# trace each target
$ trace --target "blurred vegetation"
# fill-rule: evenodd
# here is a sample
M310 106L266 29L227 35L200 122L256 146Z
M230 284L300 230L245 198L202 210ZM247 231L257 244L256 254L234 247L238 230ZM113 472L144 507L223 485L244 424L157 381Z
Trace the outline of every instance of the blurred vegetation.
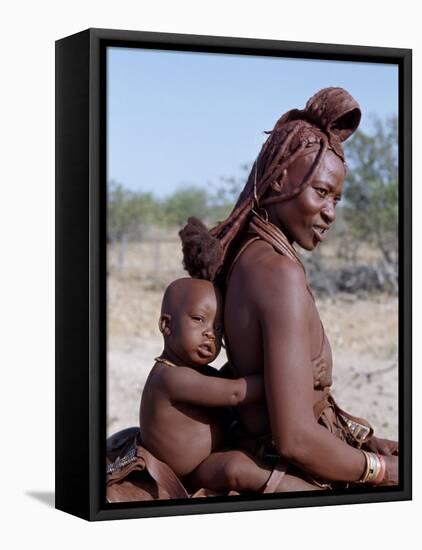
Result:
M109 243L119 243L123 250L127 241L139 241L144 239L151 228L170 229L179 230L191 215L202 219L207 225L214 225L219 221L225 219L232 209L237 197L245 183L250 169L247 164L242 167L244 177L237 179L230 177L222 177L217 185L210 184L205 188L194 185L181 186L170 195L162 200L155 198L152 193L138 192L127 189L120 183L113 180L108 183L108 190L107 237Z
M398 132L396 117L382 121L374 116L371 133L359 130L344 144L348 167L344 190L344 198L337 210L337 220L329 240L337 250L338 257L350 265L355 262L360 249L368 246L377 251L382 261L371 275L381 288L385 281L397 291L398 251ZM189 216L197 216L210 226L227 217L246 181L251 165L244 164L241 178L222 177L218 183L203 185L192 185L180 187L169 196L160 200L150 193L132 191L115 181L108 182L108 241L119 245L118 263L119 269L123 268L127 241L141 241L147 239L153 230L177 232L185 223ZM321 253L319 248L308 261L315 273L322 271ZM348 280L370 276L357 273L349 273L341 275ZM327 286L326 272L319 279Z
M349 169L345 185L345 199L344 214L348 229L352 238L358 243L364 241L371 244L379 249L387 263L393 263L397 262L398 246L398 127L397 118L393 117L383 123L378 119L374 119L374 132L370 135L358 130L347 145L347 158Z

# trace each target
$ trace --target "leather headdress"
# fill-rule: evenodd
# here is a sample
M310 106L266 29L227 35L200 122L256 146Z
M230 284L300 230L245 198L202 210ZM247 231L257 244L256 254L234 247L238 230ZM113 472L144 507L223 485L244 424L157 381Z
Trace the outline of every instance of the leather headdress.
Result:
M344 155L341 144L353 134L359 125L361 118L361 111L358 103L346 90L336 87L322 89L308 100L304 110L294 109L284 114L275 125L273 132L279 131L284 126L290 122L297 121L302 121L307 122L314 126L313 131L317 139L320 130L328 139L330 148L334 150L344 161ZM308 127L304 126L308 132L299 132L299 136L304 133L310 133ZM310 144L314 141L309 135Z

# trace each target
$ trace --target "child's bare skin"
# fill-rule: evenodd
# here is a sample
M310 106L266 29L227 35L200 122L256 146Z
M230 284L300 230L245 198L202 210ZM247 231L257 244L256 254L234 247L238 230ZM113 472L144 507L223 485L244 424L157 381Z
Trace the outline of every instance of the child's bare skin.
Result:
M217 491L259 491L264 487L272 471L270 466L240 450L223 450L226 444L220 415L222 407L251 403L263 398L264 392L262 377L256 375L235 379L221 378L216 370L207 364L215 359L221 349L222 327L222 308L221 299L215 288L209 281L185 278L175 281L168 288L164 296L159 326L164 338L164 350L152 369L146 382L141 401L140 416L143 443L159 459L164 461L192 488L204 487ZM277 491L312 490L318 489L304 480L285 474Z

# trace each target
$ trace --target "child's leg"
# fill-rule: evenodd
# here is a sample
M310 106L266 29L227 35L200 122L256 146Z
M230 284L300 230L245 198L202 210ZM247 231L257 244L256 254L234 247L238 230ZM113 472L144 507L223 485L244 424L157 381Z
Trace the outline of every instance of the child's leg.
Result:
M202 487L219 492L224 492L230 490L234 490L240 492L258 492L262 490L271 474L272 470L267 464L244 452L239 450L229 450L214 453L205 459L189 476L189 483L194 487L198 488ZM318 490L319 488L297 477L285 474L275 492L301 491Z
M256 462L256 460L242 451L234 450L215 452L205 459L189 476L189 482L196 487L204 487L216 491L225 491L229 490L257 492L264 486L268 478L271 473L271 469Z

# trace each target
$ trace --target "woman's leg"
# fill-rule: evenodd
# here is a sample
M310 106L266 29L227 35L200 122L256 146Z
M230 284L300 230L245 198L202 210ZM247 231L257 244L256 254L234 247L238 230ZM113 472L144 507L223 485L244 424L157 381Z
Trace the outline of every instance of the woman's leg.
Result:
M260 492L265 486L273 470L267 464L240 450L229 450L214 453L205 459L190 475L188 480L189 484L196 488L202 487L219 492L234 490L240 492ZM321 489L295 476L285 474L274 492L305 491Z

